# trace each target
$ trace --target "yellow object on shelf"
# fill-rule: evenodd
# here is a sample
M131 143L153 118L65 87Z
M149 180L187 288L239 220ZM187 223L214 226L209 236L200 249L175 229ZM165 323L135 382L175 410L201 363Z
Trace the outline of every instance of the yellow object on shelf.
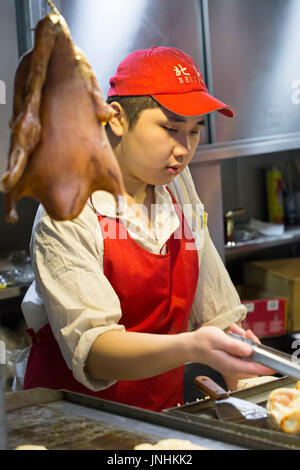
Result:
M274 167L271 170L267 171L267 189L268 207L268 211L269 221L273 223L284 224L284 211L283 188L283 182L282 175L281 171Z

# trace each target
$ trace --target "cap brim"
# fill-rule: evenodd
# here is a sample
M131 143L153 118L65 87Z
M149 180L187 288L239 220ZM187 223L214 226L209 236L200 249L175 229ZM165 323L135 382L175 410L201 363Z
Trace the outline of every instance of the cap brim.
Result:
M204 91L194 91L189 93L167 94L163 94L151 95L157 102L167 109L177 114L184 116L200 116L214 111L218 111L228 117L234 117L234 110L229 106Z

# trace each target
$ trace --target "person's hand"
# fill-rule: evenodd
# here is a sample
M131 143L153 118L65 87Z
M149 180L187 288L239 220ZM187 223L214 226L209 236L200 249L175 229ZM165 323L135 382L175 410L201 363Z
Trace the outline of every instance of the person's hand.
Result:
M239 379L240 380L244 380L246 379L258 377L257 373L256 375L238 374L240 375L234 376L223 376L225 381L227 385L230 390L234 390L237 388ZM232 324L230 328L230 331L241 336L246 337L260 344L262 343L259 339L250 329L246 330L244 329L240 326L236 324ZM277 372L270 369L264 374L262 375L273 375Z
M252 361L246 361L242 359L250 358L253 352L251 345L231 337L218 327L210 326L204 326L193 332L193 355L192 362L202 363L211 367L218 371L224 376L230 377L239 380L246 377L258 375L267 375L274 374L272 370ZM234 333L240 334L241 331L236 324L231 331ZM252 333L247 333L252 340L256 336Z
M236 324L232 324L230 327L230 330L231 332L239 335L250 339L260 344L261 344L261 341L259 339L250 329L246 330Z

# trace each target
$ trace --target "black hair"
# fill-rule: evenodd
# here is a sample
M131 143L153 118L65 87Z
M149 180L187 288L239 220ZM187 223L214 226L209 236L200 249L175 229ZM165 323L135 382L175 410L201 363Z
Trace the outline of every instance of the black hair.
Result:
M128 122L128 126L129 130L133 129L140 115L143 111L147 109L162 108L162 106L150 95L135 96L114 96L108 97L107 102L109 104L114 101L118 102L123 108Z

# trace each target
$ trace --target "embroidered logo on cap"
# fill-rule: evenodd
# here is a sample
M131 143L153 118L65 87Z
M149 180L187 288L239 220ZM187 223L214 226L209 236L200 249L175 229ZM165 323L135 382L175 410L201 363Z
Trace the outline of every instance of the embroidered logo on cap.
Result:
M202 78L201 74L197 68L193 65L194 73L196 73L192 76L188 71L187 73L187 67L182 66L179 62L178 64L174 66L173 70L178 78L178 80L180 84L189 83L195 83L199 82L201 85L205 87L205 84Z
M178 67L176 66L175 65L173 70L176 72L176 76L181 76L181 74L190 76L190 73L186 72L187 68L188 67L184 67L180 64L178 64Z
M206 87L205 83L201 75L201 74L195 65L193 65L193 68L195 72L199 83L205 87Z

